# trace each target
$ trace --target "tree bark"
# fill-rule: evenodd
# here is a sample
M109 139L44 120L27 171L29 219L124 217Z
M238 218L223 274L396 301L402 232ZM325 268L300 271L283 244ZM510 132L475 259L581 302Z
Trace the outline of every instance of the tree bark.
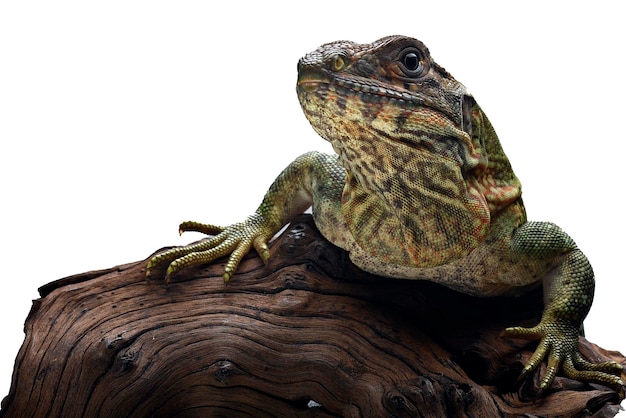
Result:
M542 293L540 287L519 298L473 298L431 283L384 279L362 272L350 263L345 252L322 239L309 216L302 216L271 244L272 257L266 267L254 253L246 257L227 288L221 280L223 262L183 270L167 287L161 280L146 280L144 261L62 279L42 287L25 324L26 338L18 354L9 395L3 400L0 417L388 417L553 416L614 416L624 395L598 385L587 385L558 376L550 391L539 398L534 397L539 373L518 384L517 378L537 343L500 337L505 326L537 324L542 311ZM614 360L626 366L626 358L621 353L605 351L580 337L581 352L591 361Z

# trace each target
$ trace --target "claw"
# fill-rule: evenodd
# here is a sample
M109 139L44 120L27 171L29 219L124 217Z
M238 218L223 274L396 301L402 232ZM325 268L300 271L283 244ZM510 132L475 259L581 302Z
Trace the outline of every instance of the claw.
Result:
M223 232L225 228L220 226L210 224L206 224L192 221L187 221L179 224L179 233L181 236L183 232L190 231L198 232L203 233L207 235L217 235L222 232Z
M164 279L166 286L169 285L170 282L173 274L175 273L174 269L171 264L170 264L167 269L166 274Z
M154 257L152 257L148 262L146 266L146 270L145 274L146 278L151 279L152 270L158 263L155 262L155 260L156 256Z
M269 248L266 242L261 237L257 237L253 242L253 245L264 264L267 266L268 262L269 262L270 254Z
M529 364L527 364L522 371L518 377L517 381L520 382L525 379L526 376L533 371L536 367Z
M224 285L226 286L228 285L230 280L232 276L232 273L228 272L224 272L223 276Z
M578 341L577 328L563 323L543 322L532 328L514 327L505 329L503 336L532 340L540 339L539 345L526 364L517 381L520 381L537 368L542 361L547 358L548 362L545 373L538 388L541 393L550 387L558 371L562 370L566 377L584 382L592 382L605 385L617 391L623 390L624 382L618 377L624 368L615 362L591 363L583 358L577 347Z
M265 249L259 253L259 255L265 265L267 266L269 261L270 255L269 249Z
M149 277L152 267L169 262L165 280L168 284L172 276L182 269L190 266L209 263L223 256L230 255L223 274L224 283L228 284L243 257L254 247L265 264L267 264L270 253L266 242L275 233L276 226L257 212L243 222L224 227L214 225L188 221L180 224L179 229L180 234L187 231L201 232L213 236L206 240L183 247L179 247L168 250L153 257L148 261L146 273Z

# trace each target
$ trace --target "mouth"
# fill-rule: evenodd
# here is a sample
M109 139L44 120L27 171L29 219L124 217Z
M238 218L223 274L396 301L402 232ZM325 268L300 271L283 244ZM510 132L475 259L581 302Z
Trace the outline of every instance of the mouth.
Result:
M329 77L318 71L311 69L302 69L298 74L297 84L297 88L302 90L308 93L312 93L320 89L321 87L326 86L330 83Z
M325 89L329 89L343 96L358 96L365 102L375 103L396 100L406 102L420 106L425 104L424 98L417 93L410 93L406 91L399 91L381 83L370 80L363 80L357 77L331 77L323 72L308 69L301 71L298 75L297 88L306 93L313 93Z
M308 93L312 93L318 90L322 83L321 81L317 80L301 80L299 79L297 83L298 88L302 89L303 90Z

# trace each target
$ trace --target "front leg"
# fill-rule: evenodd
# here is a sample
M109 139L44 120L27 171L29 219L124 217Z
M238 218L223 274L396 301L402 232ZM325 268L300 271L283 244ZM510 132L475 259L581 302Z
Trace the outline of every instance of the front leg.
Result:
M230 255L225 267L223 276L225 283L229 281L243 257L253 246L264 262L268 260L270 255L267 243L277 232L295 216L303 212L313 204L315 213L316 207L325 210L336 210L340 201L341 192L345 178L345 171L337 162L336 157L316 152L309 152L299 157L281 173L270 187L258 209L244 221L224 227L194 222L185 222L180 225L179 231L199 231L214 236L208 240L187 246L174 248L154 256L148 261L146 275L150 276L151 270L158 265L169 263L166 274L166 281L183 268L190 266L209 263L223 256Z
M623 390L624 383L619 377L622 371L622 366L615 362L591 363L584 359L578 350L578 340L579 330L591 306L594 292L594 273L586 257L576 246L573 240L555 224L540 222L531 222L523 225L516 231L512 243L513 251L526 257L537 259L553 258L559 261L554 269L544 277L544 291L545 307L540 323L532 328L515 327L506 329L503 335L532 340L540 340L538 347L526 365L521 377L525 376L537 368L544 358L548 361L546 372L541 381L539 390L543 391L550 386L560 368L567 377L580 381L600 383L610 387L617 391Z

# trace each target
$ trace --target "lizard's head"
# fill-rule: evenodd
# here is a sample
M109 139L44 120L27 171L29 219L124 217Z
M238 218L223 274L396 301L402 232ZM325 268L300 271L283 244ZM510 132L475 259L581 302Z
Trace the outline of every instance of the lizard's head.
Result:
M420 183L403 185L408 193L412 187L417 194L429 193L427 189L442 195L441 199L462 199L464 194L483 195L491 213L519 197L519 185L487 119L465 87L434 61L425 45L416 39L402 36L389 36L368 44L358 44L348 41L339 41L325 44L300 59L298 66L297 92L300 103L307 118L318 133L332 144L349 173L365 188L375 193L389 187L381 180L390 176L419 172L429 166L428 175L421 175ZM494 178L516 191L503 194L488 195Z
M339 41L325 44L302 58L298 64L298 90L305 112L312 111L306 104L306 97L314 93L329 100L362 102L361 111L366 113L365 117L375 117L376 108L383 106L397 106L407 109L411 107L427 106L444 114L460 128L463 123L463 99L468 95L464 86L455 80L448 72L433 61L426 46L418 40L401 36L390 36L378 40L370 44L358 44L348 41Z
M390 138L411 125L411 118L420 115L434 123L422 124L421 129L448 131L455 136L463 136L462 131L469 133L473 100L462 84L458 82L444 69L431 59L429 51L423 43L415 39L402 36L389 36L368 44L358 44L348 41L339 41L325 44L299 60L297 89L299 99L305 114L318 133L334 145L346 135L353 139L355 131L371 126ZM467 159L472 144L466 143L463 150L458 149L455 158ZM421 146L414 139L410 145ZM346 133L347 123L352 128ZM445 155L449 151L440 149Z

